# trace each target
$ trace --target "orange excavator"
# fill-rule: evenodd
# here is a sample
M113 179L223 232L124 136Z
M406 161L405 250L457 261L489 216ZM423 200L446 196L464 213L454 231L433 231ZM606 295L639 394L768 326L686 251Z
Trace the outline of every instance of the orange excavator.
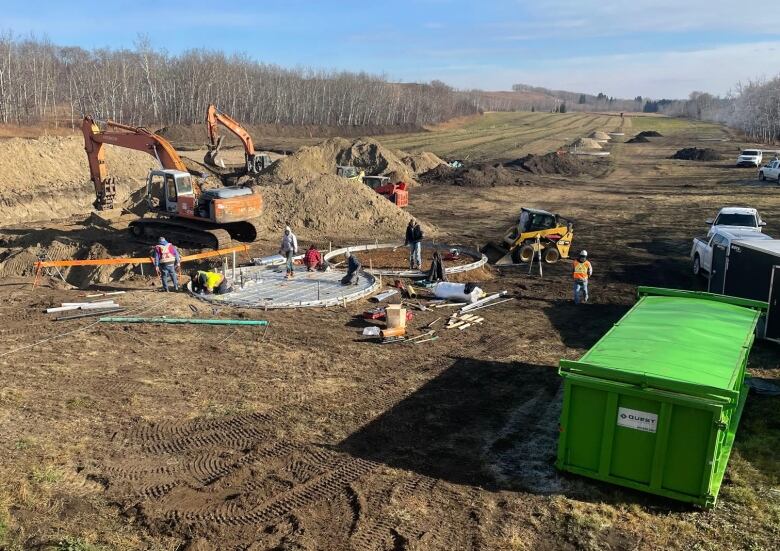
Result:
M267 154L256 154L251 136L236 120L219 110L212 104L208 106L206 119L208 136L208 150L203 161L210 166L225 169L225 164L220 155L220 151L224 137L218 133L218 125L222 125L235 135L242 143L245 154L245 165L241 170L237 171L239 175L248 174L253 175L258 173L271 163Z
M107 120L103 128L90 116L83 118L82 126L91 179L95 187L96 196L95 207L99 210L113 209L116 192L116 183L107 173L104 144L146 152L158 161L162 168L148 172L146 188L146 200L150 210L157 216L138 219L130 222L130 229L134 236L154 239L163 235L180 244L218 248L230 247L231 240L251 242L256 240L258 233L257 219L262 213L262 196L246 188L230 187L202 190L199 183L187 169L172 145L162 137L144 128L130 126Z

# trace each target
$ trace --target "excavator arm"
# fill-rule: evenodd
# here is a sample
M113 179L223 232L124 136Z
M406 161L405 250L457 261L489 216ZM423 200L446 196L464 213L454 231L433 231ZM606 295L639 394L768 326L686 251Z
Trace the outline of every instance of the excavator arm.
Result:
M243 146L245 154L245 169L247 173L252 174L259 172L262 168L256 161L256 153L252 139L248 132L235 120L228 115L220 111L212 104L208 106L206 119L208 136L208 151L204 159L207 164L225 169L225 163L220 157L219 153L222 146L223 136L219 134L218 127L220 124L226 128L240 140Z
M105 121L106 130L102 130L93 117L85 116L82 123L82 130L85 141L85 150L87 154L91 179L94 185L96 194L95 207L99 210L112 209L116 193L115 180L109 176L105 161L105 153L104 144L112 145L145 152L157 159L163 169L173 169L186 172L187 168L173 147L168 141L144 128L128 126L112 121Z

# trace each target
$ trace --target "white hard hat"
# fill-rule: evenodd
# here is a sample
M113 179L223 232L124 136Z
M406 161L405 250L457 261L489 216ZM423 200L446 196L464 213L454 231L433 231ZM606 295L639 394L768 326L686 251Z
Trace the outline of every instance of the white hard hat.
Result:
M588 255L587 251L585 250L581 250L579 254L580 257L587 257Z

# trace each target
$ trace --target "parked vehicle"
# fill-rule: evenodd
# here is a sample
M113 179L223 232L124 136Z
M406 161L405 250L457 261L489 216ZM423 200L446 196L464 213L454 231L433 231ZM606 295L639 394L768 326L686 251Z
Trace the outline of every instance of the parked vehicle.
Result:
M761 150L755 149L746 149L741 152L737 159L736 164L737 167L741 167L750 166L758 168L761 164L763 155Z
M714 219L707 219L706 223L711 226L707 234L709 238L716 229L720 229L740 231L748 231L761 232L766 223L761 218L758 212L755 208L745 207L723 207L718 213Z
M772 180L777 181L778 184L780 184L780 160L776 159L772 161L759 168L758 177L760 181Z
M732 242L756 240L773 240L770 236L756 231L735 229L716 228L711 235L704 238L694 238L690 255L692 262L692 266L694 275L699 275L705 272L711 275L712 271L712 262L713 248L719 246L728 249Z

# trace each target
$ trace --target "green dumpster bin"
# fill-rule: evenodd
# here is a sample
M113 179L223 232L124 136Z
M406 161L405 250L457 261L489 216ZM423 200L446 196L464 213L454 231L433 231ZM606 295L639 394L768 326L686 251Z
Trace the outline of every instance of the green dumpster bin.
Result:
M578 361L561 360L559 374L564 378L564 392L556 466L561 470L707 507L715 504L747 393L745 370L757 323L767 303L713 294L640 287L638 303Z

